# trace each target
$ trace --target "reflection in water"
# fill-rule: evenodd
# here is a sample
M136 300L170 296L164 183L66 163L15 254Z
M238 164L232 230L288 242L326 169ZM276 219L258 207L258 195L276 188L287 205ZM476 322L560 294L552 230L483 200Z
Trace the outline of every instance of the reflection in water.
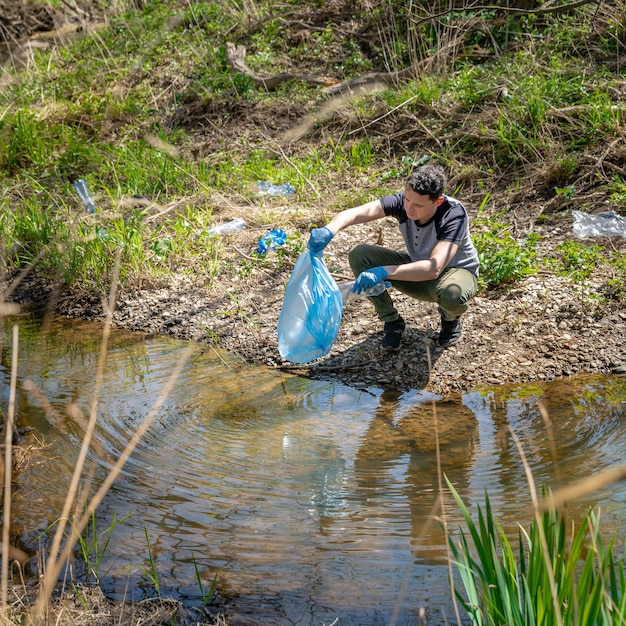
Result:
M447 477L461 493L466 493L469 472L478 430L476 415L461 403L460 398L417 403L404 411L400 402L402 393L387 390L380 397L380 405L369 426L362 444L357 453L355 464L355 478L366 500L374 490L380 492L383 498L390 488L401 490L408 503L410 514L410 535L421 559L442 559L445 555L445 541L439 524L433 524L434 517L441 514L439 477ZM401 474L396 470L399 463L402 467ZM437 444L441 453L438 459Z
M128 576L135 599L155 594L139 567L149 565L145 534L149 535L162 593L200 605L196 568L207 582L217 573L219 596L229 607L230 624L264 623L329 624L339 616L341 624L416 624L419 607L426 607L431 624L453 620L439 498L440 468L467 503L482 504L487 490L495 515L507 531L529 522L526 475L510 431L520 439L538 485L560 486L624 461L626 379L563 380L544 387L475 391L442 400L422 392L363 392L337 384L308 380L244 364L235 357L198 345L170 396L98 512L98 527L105 530L115 517L131 516L115 530L99 572L105 589L116 598L128 597ZM70 406L89 416L101 339L98 325L58 320L43 334L33 318L13 318L20 325L18 414L22 424L31 426L32 464L20 475L14 508L13 531L30 547L60 513L85 426ZM99 482L150 410L187 343L116 331L111 338L100 396L97 400L98 422L90 457ZM602 503L602 518L609 532L622 530L626 516L623 490L617 485L571 506L572 515L582 515L588 506ZM4 329L0 370L0 402L7 405L11 354L10 324ZM462 521L448 496L445 501L448 528L455 533Z

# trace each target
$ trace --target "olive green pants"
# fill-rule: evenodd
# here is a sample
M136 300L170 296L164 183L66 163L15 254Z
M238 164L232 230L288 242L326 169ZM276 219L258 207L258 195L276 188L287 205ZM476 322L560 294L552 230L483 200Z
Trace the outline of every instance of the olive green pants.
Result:
M470 301L478 289L477 278L472 272L459 268L450 268L443 271L437 279L422 281L406 281L390 280L393 287L413 298L424 301L437 303L441 316L448 321L455 320L467 310ZM387 249L379 246L360 244L349 252L349 263L356 278L364 270L379 266L405 264L412 262L408 254ZM388 290L381 294L370 298L380 319L385 322L397 320L399 316Z

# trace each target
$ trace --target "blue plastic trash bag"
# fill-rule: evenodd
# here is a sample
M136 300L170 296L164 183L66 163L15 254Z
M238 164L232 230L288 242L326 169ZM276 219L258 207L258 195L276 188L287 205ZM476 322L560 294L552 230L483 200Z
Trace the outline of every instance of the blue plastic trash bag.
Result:
M300 254L286 288L282 307L278 322L278 347L280 355L286 360L296 363L307 363L325 355L330 351L337 337L341 321L343 304L340 290L328 270L321 255L311 255L308 251Z
M257 253L261 255L265 255L269 249L273 250L280 246L282 246L286 241L287 236L285 231L279 228L270 230L268 233L259 239Z

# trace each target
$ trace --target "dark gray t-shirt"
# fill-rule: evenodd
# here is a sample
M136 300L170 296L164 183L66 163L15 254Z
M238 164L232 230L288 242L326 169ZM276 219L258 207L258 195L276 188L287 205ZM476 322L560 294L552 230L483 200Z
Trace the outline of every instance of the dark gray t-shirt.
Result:
M435 215L426 224L419 224L408 217L404 208L404 192L383 196L380 201L386 215L397 219L409 255L412 261L429 259L435 245L439 241L449 241L459 245L458 251L447 267L463 268L478 276L479 261L477 252L470 238L469 221L466 210L458 200L444 195L444 200L437 208Z

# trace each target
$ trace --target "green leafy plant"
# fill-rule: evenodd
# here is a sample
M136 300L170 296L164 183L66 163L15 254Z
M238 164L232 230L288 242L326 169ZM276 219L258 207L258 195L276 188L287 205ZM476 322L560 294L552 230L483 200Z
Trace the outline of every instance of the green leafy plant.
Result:
M385 182L391 179L395 179L399 178L403 181L409 176L412 170L431 161L429 155L424 155L417 159L407 156L402 157L400 166L382 172L380 176L380 182Z
M621 177L614 177L612 182L609 186L610 192L610 202L614 205L626 207L626 183L622 181Z
M501 222L488 222L485 229L473 234L473 240L479 256L480 264L479 284L485 289L494 288L514 282L536 272L538 268L537 253L536 247L541 235L535 233L528 233L525 240L519 242L510 234L508 225Z
M171 238L167 237L161 237L152 240L150 247L151 252L161 259L167 258L172 252L173 246Z
M614 276L608 280L608 295L611 299L618 300L626 300L626 254L616 251L615 251L609 262L614 268Z
M551 260L551 264L560 275L567 276L577 282L583 282L587 280L598 264L603 262L603 254L604 248L598 244L586 245L584 243L572 240L566 240L554 249L561 254L559 258Z
M574 195L576 191L575 186L571 185L566 186L568 187L559 188L555 188L554 192L558 195L564 196L567 199L571 199Z
M287 235L286 243L286 247L292 257L293 258L297 258L300 254L306 250L306 238L302 236L301 232L296 231L295 233Z
M476 522L454 488L448 480L448 485L463 517L467 532L461 530L458 545L450 536L449 544L465 590L465 597L457 590L457 597L475 626L501 625L514 626L556 625L567 626L620 625L626 622L626 577L624 573L624 557L614 555L615 536L605 545L600 532L600 514L590 510L578 530L570 529L564 515L552 508L534 519L528 532L520 527L517 539L518 551L494 517L486 493L484 511L478 506Z

